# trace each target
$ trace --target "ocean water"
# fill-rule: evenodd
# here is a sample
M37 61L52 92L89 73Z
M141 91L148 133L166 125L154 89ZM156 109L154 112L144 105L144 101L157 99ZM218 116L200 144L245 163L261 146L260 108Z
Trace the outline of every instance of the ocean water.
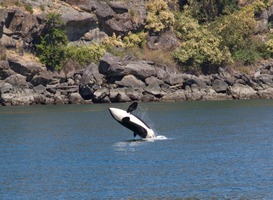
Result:
M273 199L273 100L249 100L246 101L188 102L166 103L140 103L138 108L134 113L150 125L157 134L157 138L153 140L133 140L133 133L115 121L108 112L108 106L126 109L130 104L63 105L55 106L0 107L0 199L131 199L182 199L186 198L211 199Z

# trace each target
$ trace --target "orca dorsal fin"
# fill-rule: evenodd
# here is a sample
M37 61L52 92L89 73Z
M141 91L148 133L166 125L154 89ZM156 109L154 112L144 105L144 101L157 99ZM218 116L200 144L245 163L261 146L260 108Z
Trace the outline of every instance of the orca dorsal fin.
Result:
M139 103L135 102L133 103L128 107L127 112L130 113L135 110L137 109L138 104Z

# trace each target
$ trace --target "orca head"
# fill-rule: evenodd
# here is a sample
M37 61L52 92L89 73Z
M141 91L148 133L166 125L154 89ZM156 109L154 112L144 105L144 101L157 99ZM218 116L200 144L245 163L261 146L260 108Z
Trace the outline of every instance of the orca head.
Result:
M118 121L119 122L121 122L124 117L128 116L128 113L126 111L116 108L108 108L110 113L114 119Z

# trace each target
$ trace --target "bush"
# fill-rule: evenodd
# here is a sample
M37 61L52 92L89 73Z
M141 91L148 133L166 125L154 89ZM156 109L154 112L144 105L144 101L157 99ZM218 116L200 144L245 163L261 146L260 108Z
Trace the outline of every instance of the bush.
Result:
M232 14L224 17L219 20L214 24L213 24L211 28L217 32L223 39L223 46L227 46L231 52L233 54L243 46L244 46L246 42L254 32L255 30L256 22L254 18L255 6L256 5L251 5L243 8L242 10L235 12Z
M100 59L106 52L104 45L94 44L93 45L87 46L68 46L66 49L66 53L67 57L77 62L81 65L84 65L92 63L90 62L98 63Z
M222 46L222 38L214 35L205 27L198 24L198 21L189 16L186 11L183 15L178 16L174 27L176 32L178 36L182 41L181 45L173 54L174 59L181 65L183 66L183 70L187 71L196 72L201 71L206 73L213 72L217 70L219 66L232 62L231 55L227 47Z
M149 0L147 4L146 3L147 17L146 24L145 28L153 32L158 33L167 30L171 29L174 23L174 15L170 11L168 8L168 3L163 0L153 1L155 0Z
M224 0L197 0L199 1L193 0L188 0L188 3L190 7L191 16L197 19L199 23L206 23L214 21L216 18L222 15L230 14L239 9L236 3L236 1Z
M129 31L128 35L123 38L121 36L117 36L115 35L117 34L113 33L112 37L107 37L103 42L103 44L109 47L120 47L124 48L139 47L143 47L146 41L146 33L142 32L134 34L130 32Z
M37 55L42 63L46 65L46 66L55 70L59 70L62 69L62 65L66 58L65 51L65 47L68 43L68 39L63 28L63 23L60 19L60 14L50 13L47 17L46 27L45 32L47 33L43 36L41 36L41 43L36 45L37 51Z
M123 42L125 45L125 47L140 47L140 48L144 47L144 45L146 41L146 34L144 32L136 33L138 34L133 34L130 32L129 31L128 35L123 38Z

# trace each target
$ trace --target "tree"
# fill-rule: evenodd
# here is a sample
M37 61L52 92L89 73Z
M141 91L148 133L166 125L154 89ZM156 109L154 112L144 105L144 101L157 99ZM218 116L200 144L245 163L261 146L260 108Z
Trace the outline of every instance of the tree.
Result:
M62 22L60 18L60 14L52 13L47 14L47 19L45 27L45 35L41 37L41 43L37 45L36 44L37 51L37 55L42 63L46 65L46 66L55 70L59 70L62 69L62 65L66 58L65 52L65 48L68 42L68 39L66 35L63 26L64 28L64 23Z

